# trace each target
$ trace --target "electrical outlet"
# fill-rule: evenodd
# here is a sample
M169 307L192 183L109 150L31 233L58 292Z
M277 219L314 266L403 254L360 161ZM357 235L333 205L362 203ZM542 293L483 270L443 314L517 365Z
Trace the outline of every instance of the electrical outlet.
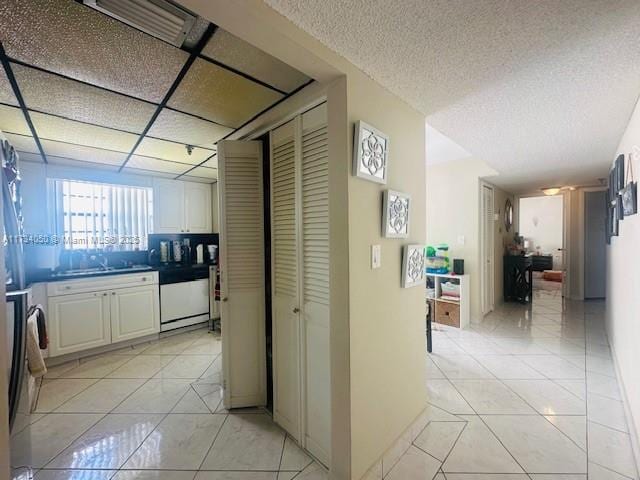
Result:
M371 248L371 267L372 269L376 269L381 267L381 246L379 245L372 245Z

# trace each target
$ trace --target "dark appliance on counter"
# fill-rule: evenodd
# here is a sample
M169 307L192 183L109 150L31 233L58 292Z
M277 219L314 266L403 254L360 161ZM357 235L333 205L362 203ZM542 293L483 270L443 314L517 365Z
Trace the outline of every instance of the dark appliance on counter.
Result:
M215 288L214 282L210 282L210 267L214 265L209 255L205 255L202 263L196 263L196 245L218 245L218 234L151 234L149 238L149 262L159 271L160 297L160 330L163 332L210 321L213 313L210 307ZM168 248L164 245L170 245L168 258L156 253ZM161 261L163 256L168 261Z

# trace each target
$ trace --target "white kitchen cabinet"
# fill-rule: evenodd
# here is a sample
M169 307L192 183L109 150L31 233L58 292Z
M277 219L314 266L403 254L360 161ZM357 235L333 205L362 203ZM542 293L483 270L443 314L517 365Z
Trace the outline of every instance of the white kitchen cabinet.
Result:
M111 336L110 313L110 300L107 292L93 292L67 295L49 298L48 307L48 315L50 344L49 349L50 356L57 356L110 344L112 341Z
M211 207L211 185L205 184L163 179L154 179L154 233L210 233L212 228Z
M110 293L110 307L111 341L114 343L156 333L159 331L159 310L158 287L153 285L115 290Z
M54 357L158 333L160 329L158 272L143 272L130 274L99 276L83 279L47 283L48 309L49 356Z
M184 182L185 202L185 217L186 221L185 226L186 231L190 233L210 233L212 229L211 204L211 185L207 184L190 182Z
M155 178L154 181L154 193L153 197L154 211L154 233L184 233L185 229L185 195L184 182L179 181Z

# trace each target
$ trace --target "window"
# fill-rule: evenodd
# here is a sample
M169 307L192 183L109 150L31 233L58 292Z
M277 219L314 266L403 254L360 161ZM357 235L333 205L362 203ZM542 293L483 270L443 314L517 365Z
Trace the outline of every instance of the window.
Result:
M101 249L117 251L147 250L148 234L152 232L152 188L116 185L111 184L52 179L55 198L55 218L57 234L65 249Z

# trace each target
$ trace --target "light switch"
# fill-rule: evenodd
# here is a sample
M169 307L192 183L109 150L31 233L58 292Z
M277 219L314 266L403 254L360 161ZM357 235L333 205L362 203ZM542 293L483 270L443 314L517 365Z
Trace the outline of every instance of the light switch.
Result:
M379 245L372 245L371 248L371 267L372 269L376 269L381 267L381 246Z
M459 235L457 238L457 243L460 245L464 245L465 243L465 236L463 235Z

